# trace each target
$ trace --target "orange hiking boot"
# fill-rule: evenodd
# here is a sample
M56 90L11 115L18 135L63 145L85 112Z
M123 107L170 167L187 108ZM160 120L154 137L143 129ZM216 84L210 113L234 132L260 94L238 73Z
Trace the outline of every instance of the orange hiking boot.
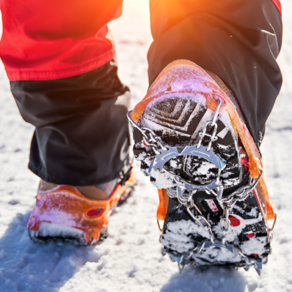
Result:
M94 245L104 240L107 236L107 231L108 219L114 207L121 204L127 200L134 188L135 180L133 172L129 173L124 179L115 180L96 187L76 187L68 185L55 185L41 181L36 198L36 203L27 224L29 236L36 242L45 242L49 240L62 241L67 241L79 245ZM97 200L93 198L97 196L103 200Z
M272 208L263 176L263 168L260 153L239 112L236 102L231 93L221 80L214 74L206 71L190 61L180 60L169 64L160 74L150 88L146 97L127 115L133 127L135 158L141 162L141 171L150 178L151 182L157 187L160 201L157 212L157 219L164 221L160 241L163 246L162 253L169 254L172 260L178 262L180 270L186 265L203 266L217 265L249 268L254 266L259 274L271 250L272 231L268 225L268 220L275 220L275 215Z

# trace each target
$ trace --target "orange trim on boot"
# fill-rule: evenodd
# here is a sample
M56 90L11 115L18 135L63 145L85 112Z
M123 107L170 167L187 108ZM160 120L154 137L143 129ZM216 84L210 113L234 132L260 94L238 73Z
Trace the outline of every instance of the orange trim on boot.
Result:
M169 197L168 196L165 189L158 189L159 203L157 210L157 212L156 216L158 220L163 220L164 222L167 213L167 209Z
M257 187L257 190L261 200L264 203L266 211L267 216L267 220L274 220L275 218L275 214L272 206L270 201L268 189L265 182L264 178L262 177Z
M100 235L100 231L102 227L108 224L108 218L112 209L117 203L127 188L135 183L133 172L125 185L117 185L108 199L100 201L86 198L73 186L67 185L60 185L48 191L42 191L39 189L36 198L36 203L28 222L28 228L32 231L38 232L42 223L46 223L69 227L76 229L82 232L87 243L94 243L98 241Z

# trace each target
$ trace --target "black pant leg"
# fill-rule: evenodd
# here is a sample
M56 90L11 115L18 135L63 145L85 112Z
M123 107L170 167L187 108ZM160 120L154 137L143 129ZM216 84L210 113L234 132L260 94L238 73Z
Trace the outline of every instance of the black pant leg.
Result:
M149 72L149 81L152 82L166 65L177 59L186 59L194 62L203 68L217 74L233 92L238 102L249 129L255 141L259 145L264 133L266 121L274 105L282 84L282 76L276 60L280 50L282 41L282 25L281 16L275 4L269 0L175 0L171 1L165 0L152 0L150 5L152 33L154 40L148 52Z
M23 119L36 127L32 140L29 167L33 172L46 181L58 184L81 185L92 185L106 182L117 177L125 164L129 163L128 159L129 135L126 115L130 99L129 89L121 83L118 77L116 63L113 61L84 74L62 79L41 81L11 81L11 89Z

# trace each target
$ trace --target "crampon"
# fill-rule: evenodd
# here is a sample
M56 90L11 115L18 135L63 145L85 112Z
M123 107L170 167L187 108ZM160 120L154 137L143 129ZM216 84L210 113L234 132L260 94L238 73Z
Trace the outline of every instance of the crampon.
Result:
M134 152L136 159L141 162L141 171L150 178L151 182L157 187L160 201L157 212L157 220L164 222L161 232L160 241L163 246L162 255L168 254L173 261L177 262L180 272L185 265L202 266L214 266L243 267L247 270L253 266L259 274L263 264L267 263L271 250L272 232L276 218L271 205L268 192L263 175L263 169L260 152L246 126L232 93L217 76L204 70L192 62L181 60L170 64L160 74L150 88L146 96L127 116L132 125L135 143ZM270 219L273 226L267 225Z

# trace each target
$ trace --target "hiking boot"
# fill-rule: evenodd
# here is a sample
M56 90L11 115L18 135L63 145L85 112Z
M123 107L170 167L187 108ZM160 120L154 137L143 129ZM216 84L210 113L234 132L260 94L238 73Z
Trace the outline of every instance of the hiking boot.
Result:
M104 240L107 236L108 219L114 207L123 204L131 194L134 188L135 180L133 172L129 172L128 174L118 179L96 186L82 186L58 185L41 181L36 198L36 202L27 224L29 236L36 242L45 242L50 240L71 242L77 245L95 245Z
M169 64L160 74L150 88L146 96L128 115L133 128L135 158L141 162L141 170L158 189L159 203L156 219L164 221L160 241L163 245L162 254L169 254L172 260L178 262L180 270L187 264L198 266L209 266L216 265L249 268L253 265L260 274L262 264L266 262L271 249L272 230L268 226L268 221L276 218L269 200L268 192L264 180L260 153L244 122L232 93L225 85L220 78L211 72L207 72L190 61L180 60Z

